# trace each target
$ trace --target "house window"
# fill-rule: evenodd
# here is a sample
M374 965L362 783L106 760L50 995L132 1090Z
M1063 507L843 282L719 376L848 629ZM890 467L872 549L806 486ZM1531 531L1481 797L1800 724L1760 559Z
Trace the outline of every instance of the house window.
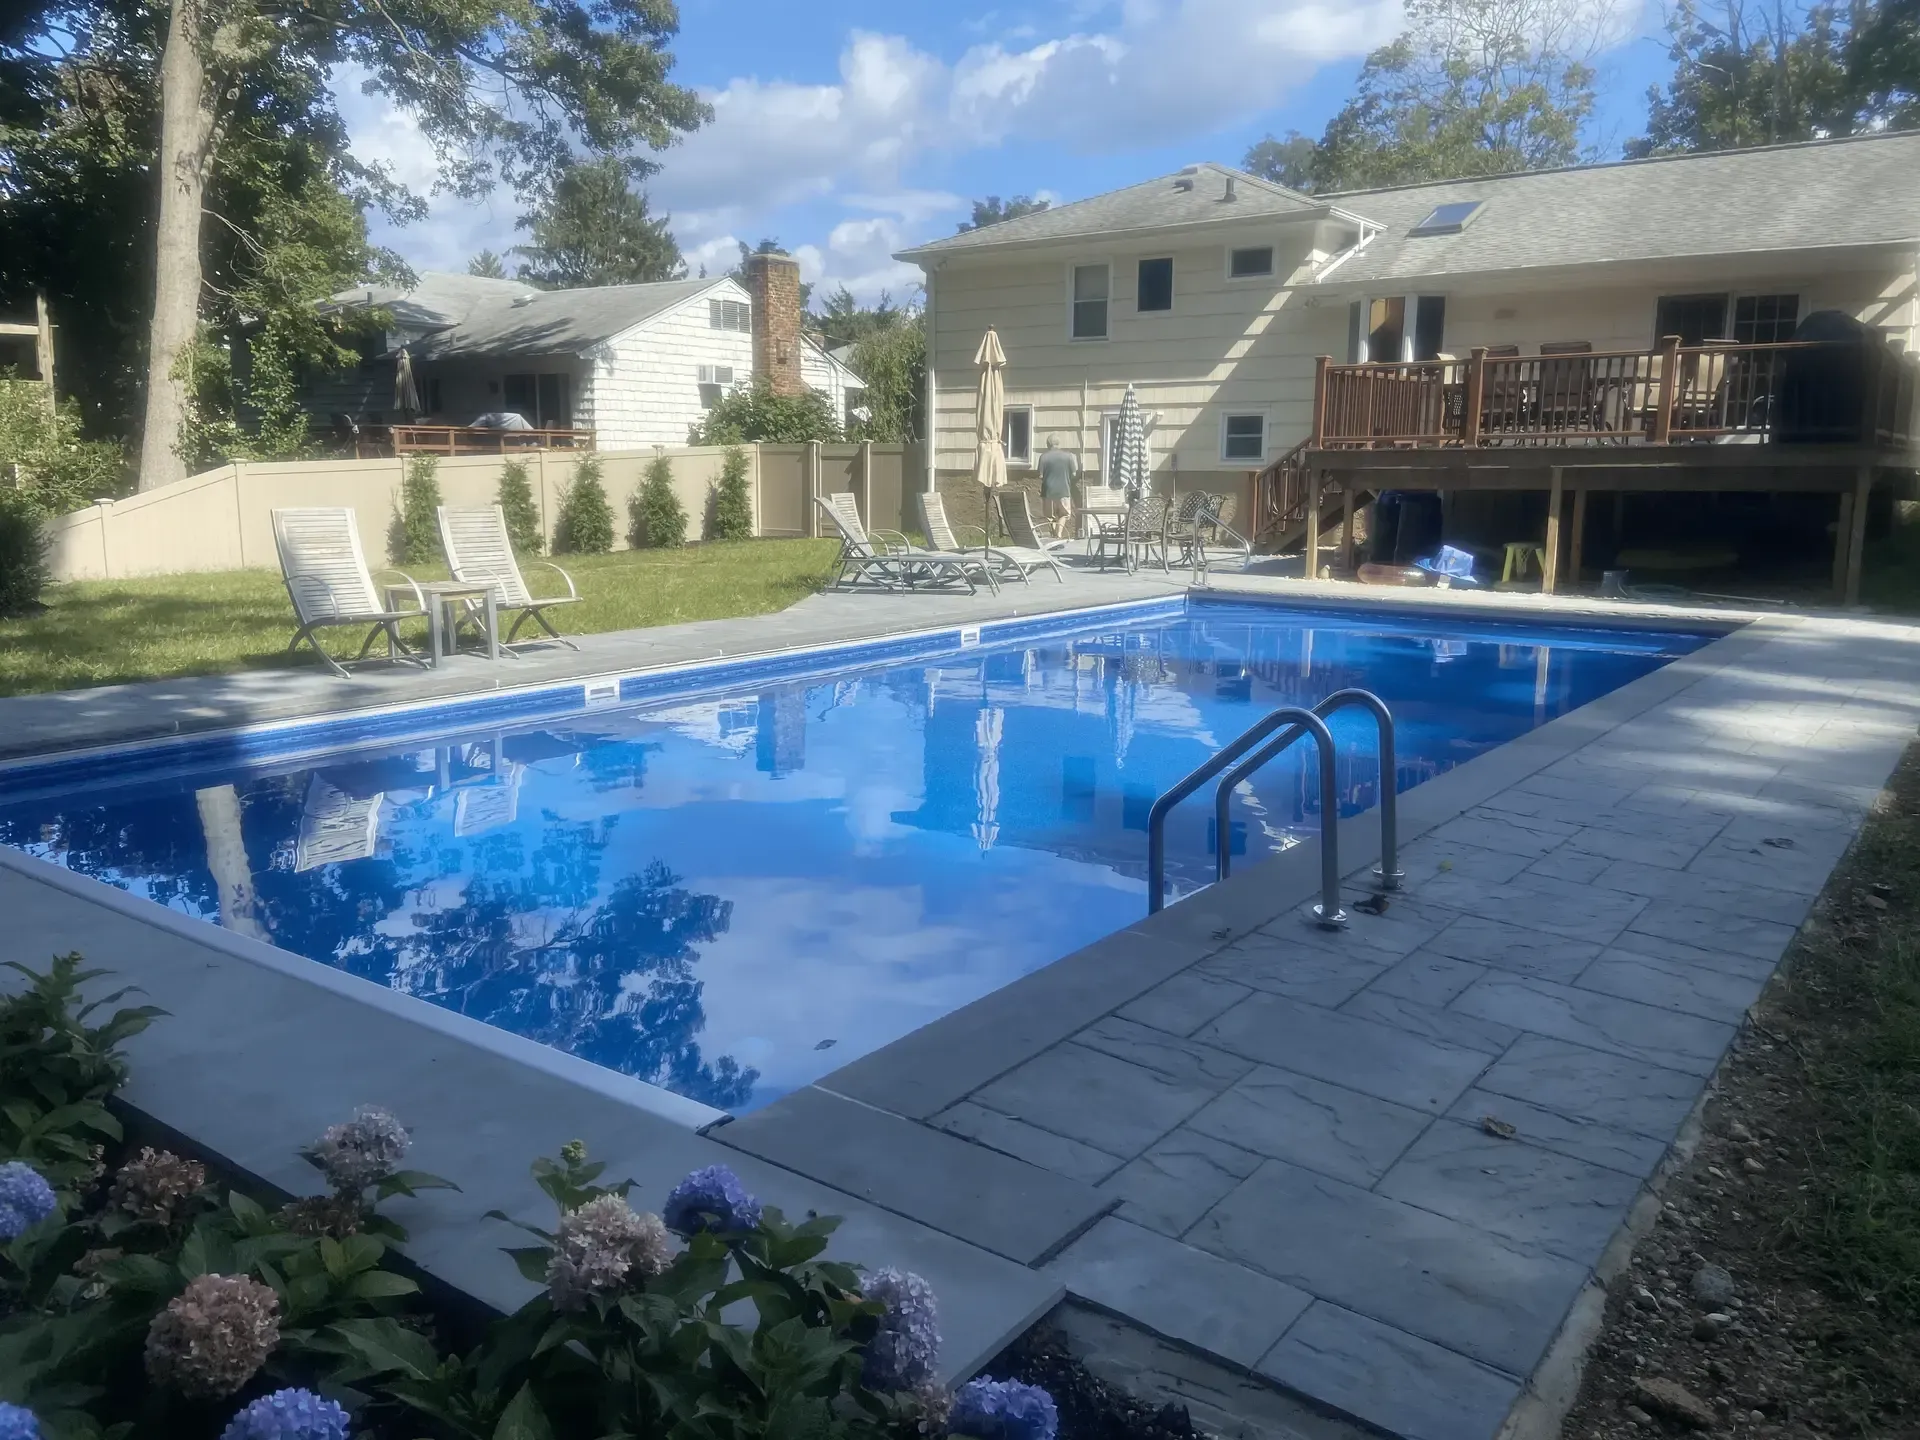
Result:
M1221 454L1222 460L1258 462L1265 457L1265 417L1261 414L1230 414L1223 417Z
M1137 306L1138 312L1164 312L1173 310L1173 260L1169 258L1142 259L1138 264Z
M1271 276L1274 272L1274 250L1272 246L1236 248L1229 250L1228 276L1233 279Z
M1418 296L1415 305L1414 343L1412 358L1417 361L1428 361L1436 359L1444 347L1445 298L1441 296Z
M1404 296L1376 297L1369 302L1366 339L1366 360L1379 363L1395 363L1403 360L1406 335L1407 304Z
M520 414L535 429L563 429L571 427L570 394L570 377L562 373L506 374L503 378L503 405L505 410Z
M442 384L440 377L427 377L425 383L426 413L437 415L443 413Z
M1075 265L1072 270L1072 309L1071 338L1076 339L1105 339L1108 334L1108 304L1110 284L1109 267L1105 264Z
M734 372L731 366L701 365L698 369L698 383L701 407L709 410L715 408L734 382Z
M1797 325L1799 298L1797 294L1740 296L1735 303L1732 339L1741 344L1763 344L1784 342L1792 339Z
M1660 297L1657 303L1654 343L1659 345L1666 336L1678 336L1683 346L1699 346L1706 340L1725 338L1726 332L1727 297L1722 294Z
M1032 410L1030 406L1009 406L1003 412L1002 440L1005 455L1008 462L1025 465L1032 462Z
M714 298L708 301L709 325L713 329L728 330L751 333L751 306L746 302Z

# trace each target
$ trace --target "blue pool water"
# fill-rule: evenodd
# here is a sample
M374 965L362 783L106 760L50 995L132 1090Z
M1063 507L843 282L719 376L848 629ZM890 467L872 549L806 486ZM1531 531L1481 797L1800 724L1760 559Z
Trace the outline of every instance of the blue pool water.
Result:
M30 773L0 790L0 843L726 1110L762 1104L1139 918L1144 908L1145 819L1154 796L1269 709L1358 684L1381 694L1398 716L1399 788L1406 789L1654 669L1711 637L1634 631L1493 627L1196 600L1183 615L1088 621L1047 636L740 691L712 688L694 696L351 753L27 795ZM1310 747L1302 746L1261 773L1237 798L1230 844L1253 856L1286 849L1320 824ZM1213 876L1210 791L1176 812L1167 847L1174 893L1189 892ZM1334 720L1344 815L1373 805L1377 783L1373 721L1350 711Z

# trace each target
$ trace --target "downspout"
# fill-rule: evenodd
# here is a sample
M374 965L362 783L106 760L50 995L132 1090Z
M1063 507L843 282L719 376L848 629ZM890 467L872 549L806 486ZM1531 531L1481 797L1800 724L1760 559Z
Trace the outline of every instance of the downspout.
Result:
M935 293L934 284L939 260L926 263L925 271L923 311L925 355L925 435L923 439L923 493L934 494L937 487L937 383Z
M1382 232L1384 227L1369 230L1362 225L1360 237L1353 245L1331 257L1328 261L1314 276L1315 283L1321 282L1343 263L1362 252Z

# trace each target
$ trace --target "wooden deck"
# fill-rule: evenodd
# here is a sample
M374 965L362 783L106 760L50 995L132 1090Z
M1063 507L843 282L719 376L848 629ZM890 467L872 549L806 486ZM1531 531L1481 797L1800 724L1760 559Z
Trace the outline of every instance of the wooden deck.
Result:
M1659 492L1761 492L1835 495L1839 506L1834 569L1836 594L1854 604L1869 493L1881 479L1920 470L1920 361L1884 346L1799 342L1686 346L1671 338L1652 351L1502 355L1478 348L1465 360L1346 365L1318 359L1311 436L1258 478L1262 530L1269 544L1304 544L1310 573L1318 572L1319 535L1344 519L1343 537L1350 537L1352 512L1382 490L1548 492L1545 588L1550 594L1559 579L1563 498L1571 492L1575 555L1590 493Z
M416 453L447 456L504 454L512 451L549 449L586 450L595 449L595 431L588 429L500 429L463 426L421 425L395 425L383 434L369 434L357 449L375 447L379 453L403 455Z

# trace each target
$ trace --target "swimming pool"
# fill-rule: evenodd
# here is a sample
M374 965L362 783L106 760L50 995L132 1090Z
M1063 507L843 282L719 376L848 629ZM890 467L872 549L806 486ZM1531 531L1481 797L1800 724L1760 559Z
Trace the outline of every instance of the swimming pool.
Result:
M508 720L497 703L485 729L451 709L433 734L315 755L340 728L280 727L272 735L16 770L0 781L0 843L724 1110L753 1109L1131 922L1144 913L1146 813L1159 792L1266 711L1358 684L1381 694L1398 717L1398 788L1405 790L1701 646L1711 635L1505 625L1194 598L977 631L622 682L623 705ZM1320 825L1310 747L1298 747L1242 788L1227 843L1249 858L1289 848ZM1167 835L1174 895L1211 880L1215 839L1206 792L1177 810ZM1378 786L1372 720L1351 711L1334 719L1342 814L1371 807Z

